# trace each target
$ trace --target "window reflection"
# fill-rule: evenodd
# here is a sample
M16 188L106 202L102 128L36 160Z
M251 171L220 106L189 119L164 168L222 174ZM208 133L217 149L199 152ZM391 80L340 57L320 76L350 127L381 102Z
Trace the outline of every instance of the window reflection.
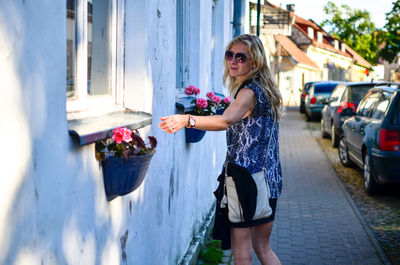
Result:
M66 81L67 85L66 90L67 94L67 98L72 98L76 95L75 82L75 67L76 63L75 44L75 33L76 25L75 21L76 7L74 0L67 0L67 44L66 42L67 48L67 66Z
M76 0L67 0L67 71L66 75L67 83L67 98L76 98L78 94L77 90L86 89L76 86L76 63L81 61L76 52L77 41L76 37L78 27L83 31L88 38L82 38L86 40L85 47L87 53L87 95L107 95L111 94L111 70L112 55L111 51L112 45L111 29L112 23L112 11L111 0L84 0L88 10L83 13L77 12L77 5ZM88 23L77 24L77 21L81 21L85 15ZM78 92L80 96L82 91Z
M110 80L111 48L111 31L110 31L112 22L111 19L111 5L110 0L95 0L97 1L88 0L88 47L87 45L88 53L88 95L101 95L110 94L111 81Z

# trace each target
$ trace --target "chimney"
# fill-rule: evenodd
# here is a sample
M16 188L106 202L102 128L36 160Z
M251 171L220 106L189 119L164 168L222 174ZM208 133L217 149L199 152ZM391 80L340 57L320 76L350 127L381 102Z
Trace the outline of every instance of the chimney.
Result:
M286 6L287 10L291 12L295 12L295 4L287 4Z

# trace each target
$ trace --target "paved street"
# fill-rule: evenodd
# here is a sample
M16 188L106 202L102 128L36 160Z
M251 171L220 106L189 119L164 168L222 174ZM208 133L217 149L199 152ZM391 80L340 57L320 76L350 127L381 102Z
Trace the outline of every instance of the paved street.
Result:
M283 193L278 202L278 210L272 238L272 246L284 265L285 264L389 264L383 253L358 210L338 179L335 172L314 137L306 128L306 124L297 110L293 108L287 111L280 125L280 139L282 167L284 178L284 184ZM261 264L254 254L253 265Z

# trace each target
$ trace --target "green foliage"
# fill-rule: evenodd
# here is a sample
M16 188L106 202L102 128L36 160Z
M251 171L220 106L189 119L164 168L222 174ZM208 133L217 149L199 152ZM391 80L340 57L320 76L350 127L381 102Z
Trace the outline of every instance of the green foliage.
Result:
M400 52L400 0L396 0L398 1L393 2L393 6L390 12L386 13L386 22L385 27L386 31L383 31L378 34L378 39L385 44L380 52L380 56L387 61L392 62L397 59Z
M207 263L204 264L211 265L216 265L222 261L223 251L222 253L221 246L221 241L219 240L210 240L206 245L206 249L200 251L200 258Z
M326 27L328 32L335 37L343 41L369 62L373 64L377 62L378 42L375 32L376 30L375 25L372 21L369 12L365 10L351 9L348 5L344 4L339 7L333 2L329 1L324 7L324 12L328 15L329 19L325 19L321 24L322 27Z

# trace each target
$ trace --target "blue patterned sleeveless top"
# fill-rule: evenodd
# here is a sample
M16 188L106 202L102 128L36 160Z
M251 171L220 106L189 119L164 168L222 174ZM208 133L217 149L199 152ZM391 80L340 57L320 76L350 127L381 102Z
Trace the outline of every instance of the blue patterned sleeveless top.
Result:
M255 106L250 115L229 127L226 132L228 155L228 161L248 169L251 174L261 171L264 162L266 150L271 136L272 135L265 168L265 176L268 182L271 194L271 198L279 198L282 188L282 180L281 165L279 155L279 126L277 121L272 132L271 131L273 126L274 118L273 112L268 98L259 81L250 79L246 81L241 87L245 87L250 89L254 92L255 98Z

